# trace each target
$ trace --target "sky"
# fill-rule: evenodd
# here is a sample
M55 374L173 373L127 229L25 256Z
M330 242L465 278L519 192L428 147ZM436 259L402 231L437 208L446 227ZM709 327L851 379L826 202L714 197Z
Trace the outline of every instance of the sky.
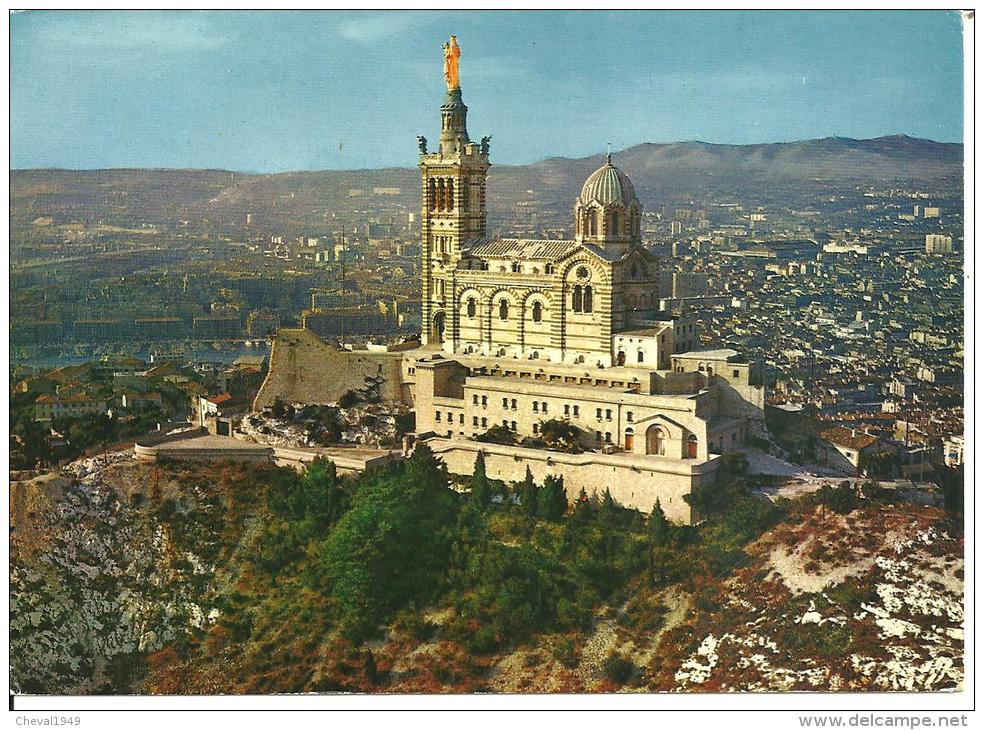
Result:
M962 19L953 11L678 11L572 11L354 12L28 11L10 17L11 167L117 168L122 167L215 168L252 172L415 166L418 135L437 141L444 92L441 45L455 32L461 47L461 85L472 139L491 134L493 163L522 164L553 156L581 157L645 142L701 141L735 144L787 141L834 136L867 138L900 133L950 142L963 140Z

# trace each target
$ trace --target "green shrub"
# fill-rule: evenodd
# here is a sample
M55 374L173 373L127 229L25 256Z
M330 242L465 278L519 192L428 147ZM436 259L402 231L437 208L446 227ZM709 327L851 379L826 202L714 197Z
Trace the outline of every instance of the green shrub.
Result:
M606 678L617 684L622 685L629 681L636 672L638 668L631 661L620 655L613 652L605 660L602 666L602 670Z
M554 645L552 653L555 659L568 668L575 668L578 664L578 659L575 649L575 643L572 638L564 637Z
M467 645L469 653L476 654L488 654L494 652L498 645L494 631L491 626L486 625L479 628L469 640Z

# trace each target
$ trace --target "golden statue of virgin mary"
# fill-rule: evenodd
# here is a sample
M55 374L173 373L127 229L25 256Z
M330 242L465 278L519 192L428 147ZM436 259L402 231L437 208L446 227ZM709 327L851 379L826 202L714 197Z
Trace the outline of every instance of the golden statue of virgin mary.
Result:
M444 57L444 75L447 85L449 91L460 88L459 83L459 64L460 50L455 35L451 35L449 42L443 45Z

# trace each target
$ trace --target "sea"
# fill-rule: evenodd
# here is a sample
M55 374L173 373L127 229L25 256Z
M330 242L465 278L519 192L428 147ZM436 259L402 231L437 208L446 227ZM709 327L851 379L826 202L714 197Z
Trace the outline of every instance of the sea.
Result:
M271 344L268 340L259 340L208 342L165 343L138 344L130 346L123 344L83 345L72 348L47 349L43 350L32 348L10 348L10 365L37 369L47 369L96 361L106 358L134 357L149 363L173 360L189 363L212 363L218 365L230 364L242 356L270 355Z

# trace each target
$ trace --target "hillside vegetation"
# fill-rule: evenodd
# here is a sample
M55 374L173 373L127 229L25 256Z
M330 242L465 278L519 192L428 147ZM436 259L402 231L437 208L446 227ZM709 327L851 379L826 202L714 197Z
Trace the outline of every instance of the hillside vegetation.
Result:
M22 692L45 693L525 692L615 691L946 690L959 687L963 678L962 550L957 513L899 502L886 493L830 489L797 502L774 504L751 494L743 456L728 454L719 484L692 496L694 505L707 519L698 527L672 526L658 507L648 516L617 506L606 491L568 503L559 479L506 485L487 479L481 458L469 482L456 484L424 445L407 462L355 479L341 479L329 462L315 461L302 474L270 465L114 464L84 483L46 478L14 485L19 496L12 537L11 648L13 685Z

